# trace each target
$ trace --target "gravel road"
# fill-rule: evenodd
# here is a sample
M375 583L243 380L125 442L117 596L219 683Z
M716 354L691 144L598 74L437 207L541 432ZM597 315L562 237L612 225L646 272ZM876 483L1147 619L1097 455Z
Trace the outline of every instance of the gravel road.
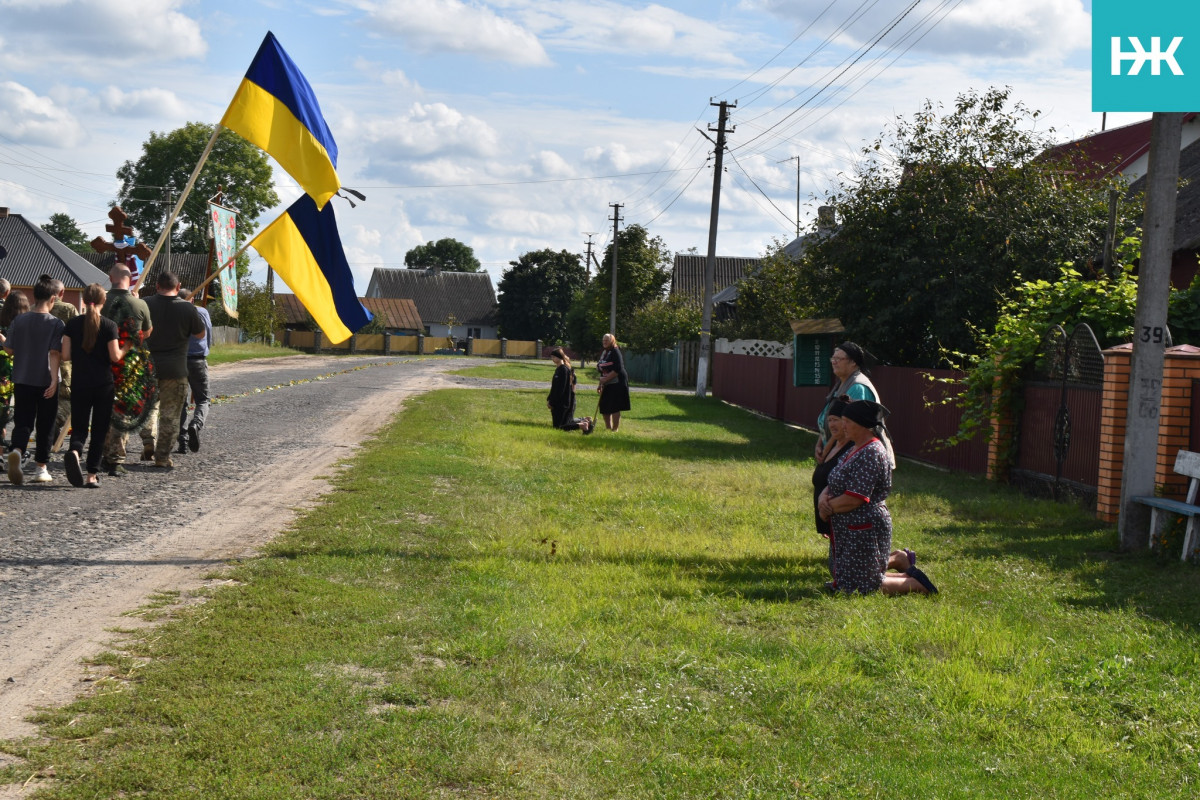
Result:
M122 616L157 591L185 591L199 587L206 575L231 558L247 556L288 524L296 510L314 501L329 485L318 477L326 474L364 438L389 420L408 396L446 386L520 386L516 382L482 381L444 374L465 365L459 361L346 356L269 359L218 366L209 371L214 398L199 453L173 456L176 469L166 472L135 461L141 449L135 433L131 438L128 477L102 477L99 491L71 488L56 454L50 469L55 481L48 485L15 487L0 475L0 739L34 734L36 729L24 720L36 707L69 702L84 686L80 660L101 650L115 627L133 627L138 619Z

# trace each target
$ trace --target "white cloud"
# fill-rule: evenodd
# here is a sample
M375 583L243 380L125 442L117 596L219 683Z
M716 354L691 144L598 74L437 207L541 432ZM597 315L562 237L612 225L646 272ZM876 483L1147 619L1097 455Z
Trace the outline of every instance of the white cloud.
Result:
M463 3L459 0L385 0L361 5L368 15L368 23L374 32L398 37L414 50L425 53L447 52L474 55L487 60L501 61L521 66L548 66L551 62L543 47L534 34L512 20L501 16L484 5Z
M37 95L25 86L12 81L0 82L0 128L7 138L23 144L34 144L62 148L75 147L85 139L84 128L71 113L58 105L50 98Z
M522 21L551 46L582 52L612 52L667 56L711 63L741 64L734 51L748 45L756 36L739 28L736 16L718 21L697 18L657 4L648 4L639 8L608 0L593 2L566 1L549 3L542 0L518 0L509 4L519 7Z
M373 121L362 125L363 133L369 143L366 148L371 170L387 176L394 176L412 167L408 163L415 159L444 158L449 155L484 158L498 154L498 136L494 129L478 118L466 115L442 103L425 104L414 103L407 113L397 118Z
M6 0L2 5L7 44L0 52L0 66L15 72L25 71L32 62L43 70L49 64L63 65L85 74L95 74L100 65L129 65L142 69L148 62L185 60L203 57L208 49L197 22L179 10L186 0Z
M189 109L188 105L183 102L171 91L157 88L142 89L129 92L125 92L116 87L110 86L98 92L99 105L104 111L130 118L163 118L176 119L185 117Z
M885 48L916 28L923 32L936 23L913 47L917 52L982 57L1060 60L1068 53L1088 46L1090 41L1090 17L1079 0L965 0L942 19L942 5L919 5L882 40L880 47ZM823 37L835 32L843 44L859 45L873 40L910 5L910 0L882 0L873 6L871 13L852 19L853 13L838 6L818 19L828 0L743 0L742 7L751 10L763 10L795 23L797 31L812 23L810 35ZM797 53L808 53L816 42L805 39Z

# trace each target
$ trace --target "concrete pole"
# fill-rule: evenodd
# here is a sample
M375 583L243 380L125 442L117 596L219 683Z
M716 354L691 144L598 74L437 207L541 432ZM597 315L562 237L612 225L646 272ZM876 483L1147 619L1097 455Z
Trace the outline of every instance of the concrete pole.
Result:
M620 211L622 204L612 203L613 213L613 242L611 256L611 273L610 320L609 331L615 339L617 335L616 330L617 295L618 285L618 246L619 224L621 222Z
M714 179L710 215L710 224L705 275L700 351L697 368L697 381L695 396L703 399L706 395L711 349L712 301L714 290L717 230L718 226L719 207L726 129L730 104L726 101L720 101L719 105L719 116L715 148Z
M1142 254L1140 262L1120 503L1119 528L1121 549L1125 551L1143 549L1149 542L1149 509L1129 502L1132 496L1155 494L1161 396L1166 340L1170 271L1173 253L1183 113L1155 112L1153 116L1143 228Z

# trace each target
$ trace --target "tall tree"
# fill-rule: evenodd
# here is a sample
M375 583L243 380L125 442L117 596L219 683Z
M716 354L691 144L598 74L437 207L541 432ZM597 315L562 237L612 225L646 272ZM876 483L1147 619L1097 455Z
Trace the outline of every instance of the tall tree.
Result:
M653 301L660 300L669 281L673 255L660 237L651 237L644 226L634 224L619 232L617 238L617 338L622 340L622 327L635 310ZM587 308L588 325L592 334L598 337L608 330L610 321L612 278L612 242L606 248L597 274L586 290L584 298ZM599 347L599 340L584 348L588 352Z
M1055 280L1063 263L1072 262L1086 275L1101 250L1107 222L1106 186L1074 176L1068 165L1043 158L1053 133L1034 128L1040 114L1010 100L1008 88L961 94L949 114L930 102L909 120L898 118L895 128L866 149L854 176L844 178L829 198L841 225L836 234L813 247L801 272L802 290L826 314L842 319L848 335L888 362L919 366L942 364L945 351L972 352L976 345L973 329L991 330L1005 298L1024 280Z
M545 249L524 253L504 272L498 284L498 313L500 334L507 338L521 340L539 340L555 343L566 341L566 315L576 294L583 289L587 281L587 273L578 255L565 250L559 251Z
M49 234L72 250L89 250L89 239L79 227L74 219L65 213L51 214L49 221L41 226L42 230Z
M266 155L258 148L231 131L223 128L178 218L171 237L171 246L177 252L208 253L208 199L224 190L224 205L239 210L238 241L245 241L251 231L250 222L280 201L272 186L272 169ZM143 153L137 161L128 161L116 171L121 183L117 202L126 211L130 224L151 247L162 230L179 195L212 135L213 125L193 122L168 133L152 132L143 146ZM169 206L164 186L171 190Z
M433 241L412 248L405 254L405 265L411 269L423 269L438 268L448 271L479 272L482 268L471 247L453 238L443 238L435 242Z
M792 337L791 320L809 318L818 315L809 297L802 289L801 264L784 252L782 242L776 241L761 258L758 268L739 282L735 318L714 323L714 334L728 338L764 339L773 341L790 342Z

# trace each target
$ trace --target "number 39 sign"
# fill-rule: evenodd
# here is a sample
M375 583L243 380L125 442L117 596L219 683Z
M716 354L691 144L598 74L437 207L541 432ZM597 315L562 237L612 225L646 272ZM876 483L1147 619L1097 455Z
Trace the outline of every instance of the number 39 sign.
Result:
M236 212L211 203L209 208L213 234L214 267L221 267L232 259L237 248L236 241ZM225 310L231 317L237 318L237 292L236 261L232 261L225 269L219 269L218 280L220 285L222 302Z

